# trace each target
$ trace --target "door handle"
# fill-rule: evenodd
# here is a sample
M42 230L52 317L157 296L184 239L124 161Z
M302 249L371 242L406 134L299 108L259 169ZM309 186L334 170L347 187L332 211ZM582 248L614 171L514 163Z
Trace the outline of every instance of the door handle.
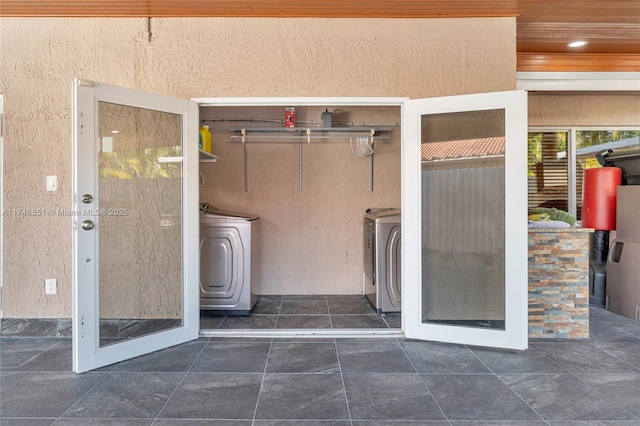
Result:
M82 222L81 226L83 230L90 230L94 228L94 223L90 220L86 220Z

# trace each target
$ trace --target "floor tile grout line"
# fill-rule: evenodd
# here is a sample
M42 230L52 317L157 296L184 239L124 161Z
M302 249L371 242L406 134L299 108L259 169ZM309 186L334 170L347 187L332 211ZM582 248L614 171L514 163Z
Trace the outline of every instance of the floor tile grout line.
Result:
M345 397L345 401L348 413L350 425L353 425L353 421L348 398L345 381L344 378L344 374L341 363L340 358L339 352L337 344L337 339L333 339L334 346L336 353L336 357L340 373L341 381L343 388Z
M25 379L33 373L37 373L34 371L18 371L0 370L0 373L25 373L23 377L20 378L16 381L12 383L7 387L3 388L2 391L6 391L18 383L19 383Z
M543 416L533 407L528 403L516 392L506 383L502 380L498 374L487 364L467 345L463 345L467 350L487 368L504 386L508 388L511 393L513 394L534 412L539 418L541 420L547 421L544 416ZM526 374L525 372L521 374Z
M57 342L49 346L45 349L42 350L38 353L34 355L27 360L20 363L20 367L30 363L39 357L59 344L59 342ZM21 370L4 369L3 367L0 371L19 371ZM27 370L22 370L25 371Z
M260 388L258 392L258 395L256 399L256 403L252 419L252 426L256 422L256 418L259 404L263 389L270 357L271 351L273 347L274 340L272 337L270 340L270 344L265 363L260 384Z
M614 358L618 361L625 364L630 367L634 370L640 372L640 368L635 366L620 358L616 355L607 351L606 349L598 347L591 342L587 340L584 344L589 346L598 351L604 352L606 354ZM540 352L546 357L553 361L552 357L548 357L543 351L537 350ZM579 343L577 342L557 342L560 343L564 343L568 344L575 343ZM553 342L545 342L547 343L556 344ZM569 373L573 373L575 372L567 371ZM574 373L579 373L578 371ZM610 374L615 374L614 372Z
M396 342L408 360L415 372L423 383L423 385L429 394L444 417L447 422L451 425L451 422L433 393L424 380L424 379L415 366L415 365L408 354L405 347L402 344L398 338L396 338ZM414 374L413 372L409 374Z
M598 394L603 395L605 400L609 401L633 417L634 417L634 420L638 419L638 416L628 410L624 407L619 404L612 398L608 398L605 394L594 387L588 383L584 382L577 376L574 374L582 374L580 373L566 373L573 377L581 383L582 383L588 388ZM600 372L598 373L581 373L584 374L604 374ZM610 373L613 374L618 374L623 375L626 373ZM579 422L584 419L578 419Z
M325 295L325 301L329 318L329 324L331 329L333 329L334 328L332 318L331 311L328 298L327 299Z
M606 350L608 349L598 347L592 344L590 345L593 346L611 356L617 359L617 360L626 364L635 370L637 370L639 374L640 372L640 367L638 367L620 358L616 355L615 354L608 351ZM611 373L614 374L616 373Z
M184 373L183 377L181 379L177 384L173 391L169 396L161 408L158 412L153 420L152 425L158 421L160 415L186 378L197 361L198 359L206 348L208 344L211 340L209 337L204 344L202 348L189 367Z
M115 367L104 374L102 378L99 380L89 389L74 401L57 417L54 423L63 418L64 418L65 414L69 412L70 408L78 402L80 401L86 396L100 384L108 378L111 374ZM89 372L81 374L103 374L101 373L96 373ZM116 364L120 365L120 361ZM77 373L72 373L73 374L80 375Z
M281 297L280 302L280 304L278 308L278 312L277 312L275 321L273 329L277 329L278 320L279 320L281 314L282 308L284 301L284 297Z
M225 315L222 320L218 325L216 329L221 329L221 328L223 324L226 320L229 317Z

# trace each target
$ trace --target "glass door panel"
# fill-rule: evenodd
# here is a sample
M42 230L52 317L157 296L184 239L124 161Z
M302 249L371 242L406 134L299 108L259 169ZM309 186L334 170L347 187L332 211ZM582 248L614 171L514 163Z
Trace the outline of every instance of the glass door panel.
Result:
M99 214L97 227L99 254L99 329L101 346L183 325L182 274L182 179L182 115L105 102L98 102L98 132L101 145L98 154L98 172Z
M520 349L527 348L527 229L526 94L522 92L501 92L408 101L403 119L403 254L404 299L403 326L407 337L440 341Z
M423 115L421 119L422 135L421 149L422 219L422 284L423 288L422 321L428 323L496 329L504 330L505 321L505 245L504 213L505 189L504 156L505 152L504 109Z

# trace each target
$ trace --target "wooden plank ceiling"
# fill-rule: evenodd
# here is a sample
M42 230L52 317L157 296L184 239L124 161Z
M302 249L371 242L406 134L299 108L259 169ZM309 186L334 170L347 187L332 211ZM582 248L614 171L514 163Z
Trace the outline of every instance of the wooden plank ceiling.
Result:
M255 17L394 18L517 17L518 71L640 71L640 0L568 0L560 1L538 0L496 0L490 1L466 0L233 0L0 0L0 16L9 17L175 17ZM566 43L578 39L588 40L588 45L577 49L569 49Z

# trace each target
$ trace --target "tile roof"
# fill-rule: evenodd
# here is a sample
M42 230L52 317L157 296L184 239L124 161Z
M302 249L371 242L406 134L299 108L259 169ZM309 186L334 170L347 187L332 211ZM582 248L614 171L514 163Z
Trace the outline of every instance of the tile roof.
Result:
M459 140L437 142L421 143L421 154L422 160L441 160L465 158L472 158L503 155L505 143L504 137L493 137L486 138Z

